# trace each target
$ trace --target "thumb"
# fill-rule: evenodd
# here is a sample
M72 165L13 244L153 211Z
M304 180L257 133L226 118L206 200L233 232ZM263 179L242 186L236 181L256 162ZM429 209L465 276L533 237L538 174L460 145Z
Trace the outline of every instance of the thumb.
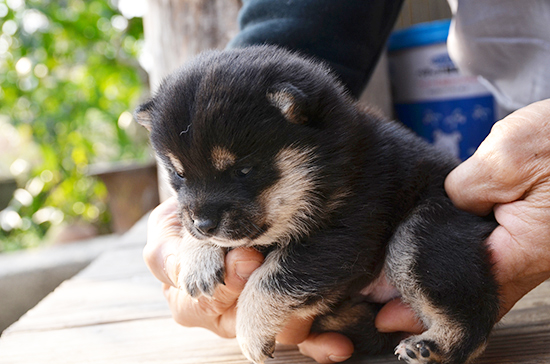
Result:
M483 216L491 212L495 205L511 202L521 198L529 187L531 180L529 176L529 164L526 159L518 158L518 152L513 149L514 143L508 139L511 134L505 124L496 123L490 134L472 156L449 173L445 181L445 190L456 207L466 211Z
M456 207L463 210L482 216L487 215L492 209L495 203L491 200L490 195L486 192L491 189L490 182L492 180L487 178L486 170L481 168L479 159L473 156L464 162L452 171L447 177L445 181L445 190Z
M225 262L226 272L224 281L226 285L220 285L214 295L215 300L220 303L225 302L228 307L234 305L237 300L247 281L250 276L263 262L264 258L262 254L253 248L239 248L229 251L226 255Z
M396 332L404 332L416 334L420 334L426 329L417 317L411 307L405 304L398 298L385 304L375 318L375 325L378 330L383 333Z
M515 112L494 124L492 130L473 155L449 174L445 182L445 188L450 198L457 207L480 215L488 214L495 204L503 204L521 199L526 192L548 175L548 160L550 156L550 143L548 139L550 132L550 98L530 105Z

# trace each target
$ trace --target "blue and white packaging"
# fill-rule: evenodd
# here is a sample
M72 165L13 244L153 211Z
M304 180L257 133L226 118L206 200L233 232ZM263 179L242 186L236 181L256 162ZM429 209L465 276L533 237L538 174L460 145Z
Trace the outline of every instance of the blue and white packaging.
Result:
M496 106L494 97L475 77L461 74L449 56L446 45L446 40L449 33L450 20L445 20L421 24L394 32L390 38L388 45L389 67L395 113L398 119L428 141L463 160L471 156L489 133L496 120Z

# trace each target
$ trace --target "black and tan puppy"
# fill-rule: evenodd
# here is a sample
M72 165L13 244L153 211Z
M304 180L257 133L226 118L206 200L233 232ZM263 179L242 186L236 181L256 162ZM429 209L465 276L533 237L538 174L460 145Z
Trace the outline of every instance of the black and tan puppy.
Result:
M274 47L254 47L245 49L205 53L166 79L153 99L136 110L137 120L151 131L151 141L159 159L171 174L170 180L180 202L185 254L181 257L179 283L191 296L211 295L224 278L224 255L227 249L244 246L257 248L267 255L264 264L253 273L239 299L236 332L242 351L252 362L261 363L273 353L276 336L292 315L317 316L312 330L342 332L353 340L357 352L380 353L395 348L396 355L410 363L467 363L482 352L498 313L498 296L485 239L496 226L494 220L480 218L456 209L444 192L444 178L456 165L456 161L432 148L403 127L365 111L352 100L324 66ZM400 342L396 334L379 334L372 323L381 303L399 295L411 306L429 330Z

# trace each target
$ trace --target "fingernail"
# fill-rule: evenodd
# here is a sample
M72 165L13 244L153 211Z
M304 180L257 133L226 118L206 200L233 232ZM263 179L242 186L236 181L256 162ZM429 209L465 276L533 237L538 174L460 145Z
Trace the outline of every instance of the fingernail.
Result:
M235 263L235 271L236 273L241 279L246 280L250 277L254 270L261 266L261 262L257 261L239 261Z
M165 274L169 279L171 282L172 286L176 287L177 288L178 287L177 282L177 266L176 257L171 254L166 257L164 264L164 270Z
M341 356L331 355L327 357L329 358L328 359L333 362L341 362L346 360L350 358L351 356L352 355L346 356Z

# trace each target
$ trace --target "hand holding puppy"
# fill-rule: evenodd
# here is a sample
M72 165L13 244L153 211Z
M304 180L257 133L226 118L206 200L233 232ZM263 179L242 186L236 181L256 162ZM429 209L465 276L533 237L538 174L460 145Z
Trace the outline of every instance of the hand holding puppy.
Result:
M263 255L252 249L240 249L238 253L227 254L225 261L226 265L225 285L218 285L213 298L201 296L196 300L187 294L185 290L179 289L180 285L178 278L180 271L177 258L181 244L181 223L177 211L178 207L176 198L170 198L157 207L150 215L148 223L148 233L147 244L144 250L144 257L147 265L156 278L163 282L163 291L167 299L175 321L184 326L193 327L204 327L223 337L230 338L235 337L236 301L251 273L263 263Z
M446 191L457 207L481 215L488 214L492 209L500 226L490 235L488 242L491 248L495 266L496 277L501 286L502 303L500 317L507 313L518 300L545 280L550 278L550 98L530 105L517 111L495 124L490 134L480 146L474 155L451 172L446 180ZM395 301L384 307L377 317L377 328L382 331L412 331L414 319L411 312Z
M226 268L225 285L218 286L212 299L201 295L198 299L194 299L178 286L179 267L176 260L181 239L181 231L182 227L177 212L177 202L175 198L170 198L157 207L150 215L148 223L148 233L147 244L144 250L144 257L147 265L156 278L163 282L163 291L175 321L183 326L207 328L221 337L230 338L235 337L236 302L246 282L253 271L261 265L264 259L263 255L254 249L239 248L230 251L226 257ZM353 346L348 338L335 333L315 334L310 334L309 329L312 322L306 322L300 318L288 324L286 329L278 337L279 342L290 344L298 344L303 342L306 349L312 348L313 352L306 351L307 355L315 358L319 362L338 362L347 359L353 351ZM316 350L320 347L324 349L317 354Z

